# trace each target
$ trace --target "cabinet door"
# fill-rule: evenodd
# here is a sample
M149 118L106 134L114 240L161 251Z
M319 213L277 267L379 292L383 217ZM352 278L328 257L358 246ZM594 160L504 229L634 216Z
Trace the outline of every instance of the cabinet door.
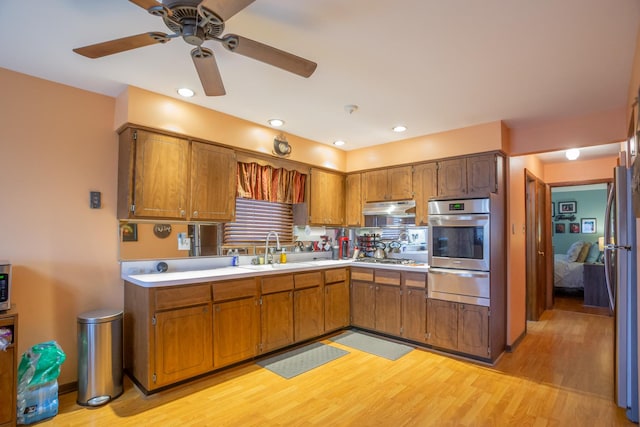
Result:
M457 303L428 298L427 302L427 342L431 345L447 349L455 350L458 346L458 310Z
M345 225L350 226L360 226L364 225L362 211L361 174L351 174L346 177L345 200Z
M387 178L388 182L387 183L388 188L387 193L387 200L405 200L413 198L412 181L412 166L404 166L402 167L395 167L387 170L388 177Z
M310 208L309 221L311 224L332 225L342 225L344 222L344 204L345 200L344 183L344 176L339 174L327 172L319 169L312 169L310 183Z
M263 295L261 299L261 352L263 353L292 344L294 341L293 310L292 291Z
M427 203L430 198L436 196L438 191L437 184L437 163L431 163L421 164L414 166L413 171L412 183L414 196L416 203L416 215L415 219L416 225L428 225L428 214Z
M0 351L0 396L2 396L2 404L0 404L0 425L15 425L16 395L17 391L15 386L16 372L15 346L10 346L4 351Z
M155 371L156 377L155 386L162 386L195 376L213 369L212 346L212 323L211 304L156 313L155 338L155 357L156 362Z
M488 307L479 306L467 304L459 304L458 319L458 350L461 352L486 358L490 357L489 344L489 311Z
M260 311L257 298L246 298L238 300L215 304L213 315L213 341L214 367L216 368L254 357L258 354Z
M411 340L424 343L426 341L427 309L426 290L421 288L407 288L404 293L402 325L402 336Z
M191 162L190 210L189 215L192 220L222 220L233 221L235 214L236 176L236 158L233 150L204 143L192 142L191 151L192 155Z
M320 287L304 289L294 291L294 336L295 342L297 342L322 335L324 331L323 293Z
M133 203L135 207L134 214L135 218L163 218L186 219L187 199L187 185L189 150L189 142L183 139L137 130L134 134L136 135L134 192Z
M345 327L349 325L349 289L347 280L335 283L326 284L324 289L325 291L324 309L325 315L325 332Z
M466 159L461 158L438 162L438 196L465 196L467 191Z
M375 324L375 291L373 283L354 280L351 285L351 313L352 317L351 321L352 325L374 330Z
M401 336L401 291L399 286L376 285L375 300L375 329L381 332L397 336Z
M363 172L362 177L363 202L382 201L387 200L388 193L387 178L387 170L378 170L376 171Z
M497 191L496 184L496 157L493 153L488 155L472 156L467 158L467 181L468 191L467 196L472 197L488 197L490 193Z

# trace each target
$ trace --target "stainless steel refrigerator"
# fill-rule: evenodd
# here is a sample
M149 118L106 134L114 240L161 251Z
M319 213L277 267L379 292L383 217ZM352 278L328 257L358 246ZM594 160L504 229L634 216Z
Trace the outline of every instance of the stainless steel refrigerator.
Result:
M638 321L637 264L636 219L633 211L631 185L632 169L623 166L619 166L614 169L614 182L609 191L607 209L605 216L605 248L604 252L605 272L610 305L615 317L615 396L618 406L626 408L627 417L634 422L638 422L639 407L638 392Z

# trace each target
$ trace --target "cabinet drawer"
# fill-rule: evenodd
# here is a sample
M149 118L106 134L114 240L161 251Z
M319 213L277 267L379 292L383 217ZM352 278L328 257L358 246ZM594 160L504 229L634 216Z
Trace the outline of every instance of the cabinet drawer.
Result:
M373 269L359 268L352 268L351 272L351 276L352 280L357 280L368 281L372 282L374 276Z
M400 286L400 279L401 273L398 271L394 271L378 269L375 273L375 283L390 285L396 286Z
M258 292L257 285L255 279L251 278L252 279L245 279L214 283L212 286L213 290L213 296L214 302L237 299L248 297L257 296Z
M339 269L330 269L325 271L325 283L332 283L344 281L347 279L347 269L345 268L341 268Z
M426 288L426 273L403 272L404 282L405 286L409 287L420 288Z
M278 276L266 277L261 279L261 290L262 294L266 294L291 290L294 288L294 284L293 275L284 275L282 276Z
M321 278L322 276L320 271L315 272L295 274L294 277L294 287L297 289L315 287L319 287L322 281Z
M210 284L204 284L200 285L195 285L155 290L155 310L163 310L178 307L207 303L211 301L211 288Z

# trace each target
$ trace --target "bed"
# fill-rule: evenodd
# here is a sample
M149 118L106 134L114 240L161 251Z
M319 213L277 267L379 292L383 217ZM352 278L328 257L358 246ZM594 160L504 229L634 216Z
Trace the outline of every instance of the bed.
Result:
M570 247L566 254L554 254L554 287L566 289L584 289L583 276L583 267L585 262L590 263L597 262L600 256L599 246L597 242L576 241Z
M567 254L554 254L554 287L559 288L583 289L583 270L584 262L569 261Z

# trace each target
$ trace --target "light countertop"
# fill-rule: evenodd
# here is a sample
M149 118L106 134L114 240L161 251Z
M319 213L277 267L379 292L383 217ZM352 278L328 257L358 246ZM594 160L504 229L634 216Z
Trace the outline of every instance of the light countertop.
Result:
M351 260L326 260L295 262L283 264L227 266L223 267L206 269L157 273L135 274L123 274L122 279L139 286L146 287L158 287L182 285L250 277L306 271L344 266L355 266L365 268L388 269L404 271L427 272L429 267L425 264L411 264L407 265L397 264L358 263Z

